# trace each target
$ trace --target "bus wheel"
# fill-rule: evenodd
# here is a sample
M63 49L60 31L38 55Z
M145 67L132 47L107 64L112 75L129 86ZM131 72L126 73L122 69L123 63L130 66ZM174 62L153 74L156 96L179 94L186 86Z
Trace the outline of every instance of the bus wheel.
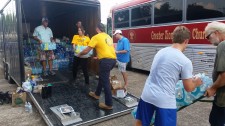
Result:
M132 70L131 64L132 62L131 61L131 57L130 60L127 65L127 70Z
M3 62L4 70L4 77L7 81L8 79L8 65L7 64Z

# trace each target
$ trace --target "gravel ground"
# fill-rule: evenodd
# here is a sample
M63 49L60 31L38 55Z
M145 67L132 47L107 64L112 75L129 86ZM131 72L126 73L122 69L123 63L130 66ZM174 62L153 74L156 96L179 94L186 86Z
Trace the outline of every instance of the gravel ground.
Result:
M1 109L0 118L0 126L46 126L45 122L44 121L41 117L39 113L33 104L33 113L31 113L25 112L25 108L23 107L12 107L11 104L3 104L5 105L0 105L0 111ZM4 79L2 69L0 71L0 91L4 91L2 92L9 91L15 91L17 87L17 85L15 84L8 84L8 82Z
M25 112L24 107L12 107L8 104L3 104L5 105L0 105L0 111L1 109L0 118L0 126L46 126L45 122L44 121L41 117L41 116L35 108L33 105L33 113L31 114ZM178 126L209 126L208 119L209 113L211 109L211 103L203 102L197 102L185 108L178 112L177 122ZM134 95L138 97L140 97L146 79L148 75L148 72L139 71L135 70L136 71L128 71L129 82L128 91ZM130 126L134 125L135 121L131 115L132 114L129 114L119 117L93 125L96 126ZM16 89L16 85L11 85L7 83L8 82L3 79L3 73L1 69L0 80L0 91L12 91ZM114 68L112 72L111 71L111 75L113 74L117 75L120 80L122 80L122 77L117 68ZM204 100L208 100L210 99L206 99Z

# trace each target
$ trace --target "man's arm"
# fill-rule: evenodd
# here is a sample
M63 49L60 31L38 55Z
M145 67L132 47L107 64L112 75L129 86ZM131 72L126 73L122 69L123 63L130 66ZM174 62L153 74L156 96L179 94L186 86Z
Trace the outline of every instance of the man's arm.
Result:
M35 40L37 40L41 45L42 41L40 39L39 40L37 36L33 36Z
M223 73L220 73L217 79L212 86L213 87L208 88L205 93L205 96L210 97L215 95L217 89L221 87L225 86L225 72L221 72Z
M50 37L51 42L55 42L52 36L51 39Z
M188 92L190 92L194 90L194 89L202 84L202 80L200 78L196 77L188 79L184 79L182 80L184 87L184 89Z
M34 30L33 37L35 40L39 42L40 45L42 42L38 37L39 31L37 26Z
M117 54L123 54L129 52L126 50L119 50L121 51L116 51Z
M53 42L54 42L53 35L53 33L51 29L49 27L50 33L50 41Z
M73 44L73 49L77 48L76 47L76 44L74 42Z
M88 53L93 49L93 48L89 46L87 47L81 52L77 55L79 57Z
M128 39L124 39L123 42L123 50L116 51L117 54L123 54L127 53L130 49L129 43Z

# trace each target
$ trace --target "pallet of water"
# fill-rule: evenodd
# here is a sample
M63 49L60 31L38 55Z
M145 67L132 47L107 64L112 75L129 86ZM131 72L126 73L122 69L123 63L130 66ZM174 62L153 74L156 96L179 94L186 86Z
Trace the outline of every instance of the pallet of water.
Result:
M207 88L209 88L213 83L212 79L207 76L203 73L200 73L194 76L199 77L200 77L203 83L201 86L197 87L194 91L190 92L187 92L184 88L183 84L181 80L176 84L176 96L177 108L179 109L181 107L189 105L198 99L203 96Z

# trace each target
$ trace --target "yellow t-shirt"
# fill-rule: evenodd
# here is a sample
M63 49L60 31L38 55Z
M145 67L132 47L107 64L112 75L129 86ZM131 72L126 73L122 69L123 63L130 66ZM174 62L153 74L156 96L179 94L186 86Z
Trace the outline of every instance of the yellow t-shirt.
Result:
M112 38L107 34L105 33L100 33L92 37L90 42L88 46L89 46L96 49L97 55L97 56L99 59L106 58L116 59L116 55L114 47Z
M90 38L86 36L82 36L82 37L78 35L74 35L73 37L72 44L74 44L82 46L88 46L89 42L90 42Z

